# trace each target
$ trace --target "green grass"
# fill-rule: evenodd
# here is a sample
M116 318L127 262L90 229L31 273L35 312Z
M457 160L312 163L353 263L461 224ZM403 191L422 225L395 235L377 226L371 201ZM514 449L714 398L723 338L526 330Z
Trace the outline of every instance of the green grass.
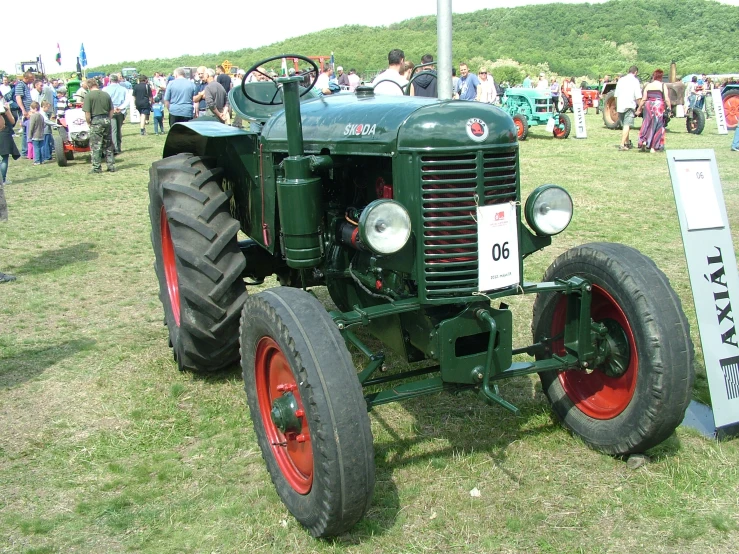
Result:
M6 193L11 221L0 226L0 270L18 275L18 281L0 287L0 552L441 552L734 552L739 534L737 441L711 442L684 428L650 453L651 463L631 471L623 461L594 453L555 422L535 377L503 382L500 393L522 409L520 417L483 404L473 395L427 397L377 408L371 414L378 480L369 514L349 533L331 541L315 541L295 522L279 500L267 474L253 432L239 374L235 370L206 377L178 372L168 348L152 263L147 206L148 166L162 154L163 138L139 135L136 126L127 125L117 173L92 176L84 158L64 168L11 161ZM665 155L617 151L618 133L606 130L591 110L587 140L552 140L539 126L520 147L523 193L546 181L562 184L571 192L577 209L570 228L527 262L526 278L537 281L557 254L577 244L598 240L624 242L651 256L666 273L683 302L699 357L695 398L709 400L697 328ZM718 136L713 119L702 136L687 135L683 120L673 120L667 138L668 149L714 148L735 242L739 228L739 155L729 151L731 136ZM517 346L528 340L532 298L512 299ZM473 499L468 491L476 487L482 495Z

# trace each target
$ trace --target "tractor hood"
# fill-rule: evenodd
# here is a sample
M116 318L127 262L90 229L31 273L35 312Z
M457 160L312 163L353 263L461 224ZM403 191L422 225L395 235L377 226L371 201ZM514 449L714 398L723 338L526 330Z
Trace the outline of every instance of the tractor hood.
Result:
M434 99L404 96L340 94L300 103L305 153L316 154L326 150L332 154L351 155L393 155L401 150L435 148L479 147L486 145L511 143L516 141L515 127L510 117L501 110L492 106L475 102L457 101L441 101ZM267 121L262 132L262 138L266 151L287 151L287 131L284 111L279 111Z

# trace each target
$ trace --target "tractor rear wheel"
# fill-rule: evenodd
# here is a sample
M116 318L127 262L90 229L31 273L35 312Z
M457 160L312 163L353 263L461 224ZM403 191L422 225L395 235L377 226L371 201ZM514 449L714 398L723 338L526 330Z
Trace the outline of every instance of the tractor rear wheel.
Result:
M152 227L151 238L155 256L155 267L173 354L180 370L215 371L231 365L238 361L239 318L247 293L241 274L246 262L236 240L239 224L229 213L230 192L224 192L220 185L222 169L210 167L202 158L187 154L180 154L154 163L150 170L149 194L150 198L149 213Z
M564 139L568 138L571 131L571 122L568 116L564 114L560 114L555 118L559 120L555 122L555 126L553 132L553 137L560 139Z
M705 115L703 111L699 109L693 109L689 110L691 113L686 119L686 126L687 132L695 135L701 134L704 129L705 123Z
M563 113L572 107L571 106L568 97L563 94L559 94L556 106L558 112Z
M591 447L612 455L623 455L642 452L664 441L682 421L691 397L694 353L687 321L678 298L665 276L650 259L634 249L621 244L593 243L574 248L559 256L545 272L544 281L548 282L578 276L588 280L592 286L591 318L607 327L611 353L605 362L588 373L579 370L541 372L540 377L543 390L562 423ZM551 292L538 294L534 304L532 331L535 341L552 338L551 348L546 357L564 353L563 334L567 309L566 295Z
M603 98L603 117L604 125L609 129L616 129L620 128L619 119L616 104L615 91L610 91Z
M64 142L62 137L59 133L54 135L54 140L55 156L58 166L63 167L67 166L67 157L64 148Z
M733 89L725 92L722 99L723 101L724 110L727 127L730 130L734 130L739 123L739 89Z
M289 287L277 287L249 297L244 306L240 329L243 379L252 422L268 471L280 497L294 517L316 537L334 536L347 531L365 514L371 502L375 479L373 442L367 408L351 357L336 325L320 302L307 292Z
M512 118L516 127L517 139L520 141L526 140L529 131L529 127L528 122L525 116L520 114L515 114Z

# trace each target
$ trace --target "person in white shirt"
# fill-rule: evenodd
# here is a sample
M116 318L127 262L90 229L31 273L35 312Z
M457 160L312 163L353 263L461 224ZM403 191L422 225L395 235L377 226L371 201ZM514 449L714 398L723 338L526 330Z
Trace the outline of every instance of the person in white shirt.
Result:
M631 144L629 138L629 129L634 125L635 114L637 103L642 97L641 86L637 77L638 69L635 65L630 67L629 72L618 80L614 94L616 98L617 110L623 130L619 150L625 151L631 149Z
M549 89L549 83L544 72L540 72L539 79L537 84L536 89L544 91L548 91Z
M403 69L405 60L403 50L395 49L389 52L388 57L388 69L377 75L372 83L375 94L392 95L403 95L405 90L400 87L404 87L409 82L400 74Z
M486 68L482 67L478 73L480 84L478 87L476 101L485 103L495 104L498 98L493 76L489 75Z
M350 69L348 77L349 81L349 92L353 92L359 85L361 81L360 77L356 74L356 70L354 68Z

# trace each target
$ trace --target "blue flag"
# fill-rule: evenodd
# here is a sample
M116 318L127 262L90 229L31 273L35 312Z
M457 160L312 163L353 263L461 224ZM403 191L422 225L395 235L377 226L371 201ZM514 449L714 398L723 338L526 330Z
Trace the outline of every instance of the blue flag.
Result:
M79 56L80 60L80 64L83 68L87 66L87 60L85 51L83 42L81 45Z

